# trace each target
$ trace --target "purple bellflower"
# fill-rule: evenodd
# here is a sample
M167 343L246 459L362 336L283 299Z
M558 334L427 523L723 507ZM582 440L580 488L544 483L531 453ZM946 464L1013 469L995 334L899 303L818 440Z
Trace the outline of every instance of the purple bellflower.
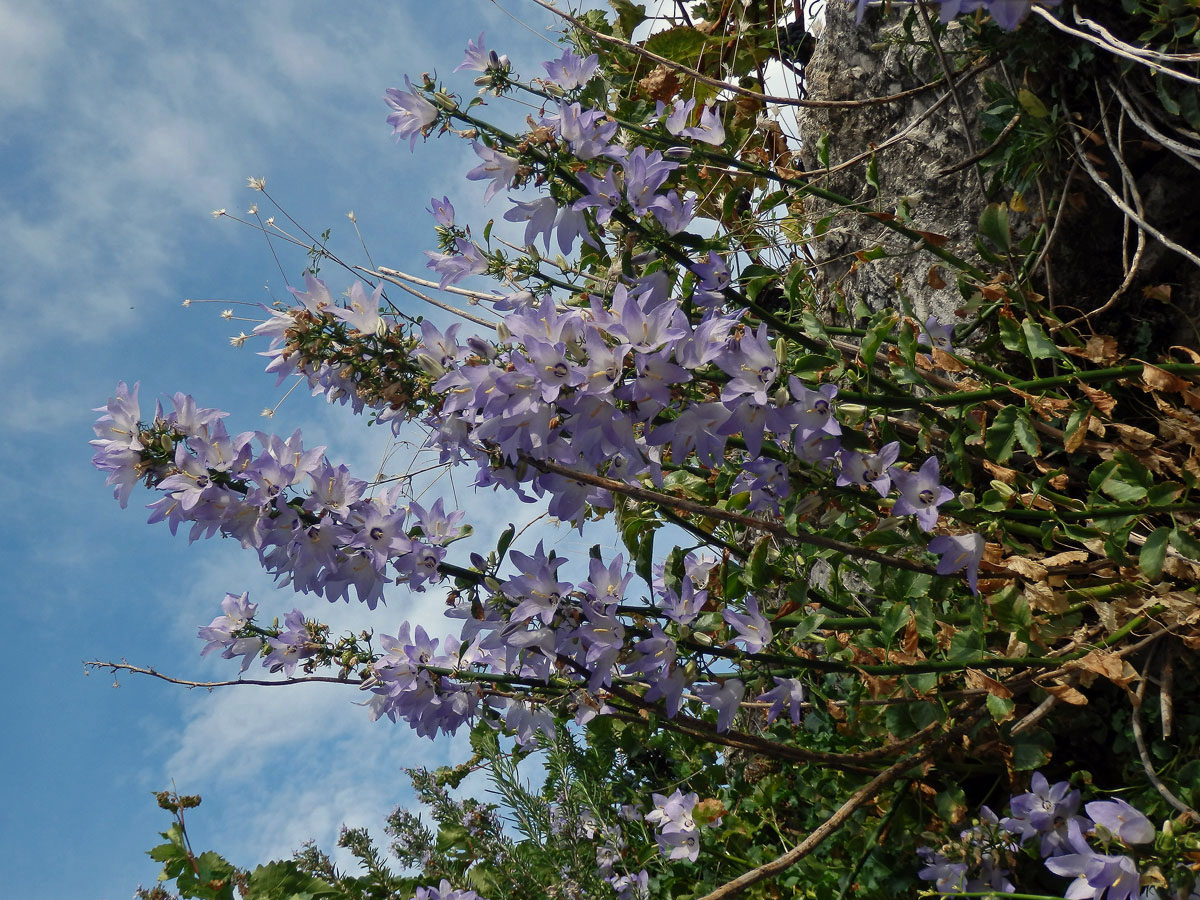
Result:
M892 477L891 468L898 459L900 448L899 441L893 441L883 446L877 453L867 454L849 450L840 450L839 457L841 467L836 483L840 486L854 484L872 487L882 497L887 497L890 491Z
M935 527L938 517L938 507L954 498L954 492L939 483L939 465L936 457L930 456L916 473L894 470L893 478L899 486L901 495L892 508L892 515L916 515L920 530L929 531Z
M562 56L558 59L542 63L543 67L547 73L547 80L566 90L571 90L586 84L598 70L598 54L593 54L585 58L581 58L570 50L565 50Z
M1085 807L1087 813L1097 826L1101 827L1111 835L1118 838L1128 845L1148 843L1154 840L1156 831L1153 825L1145 815L1120 798L1114 798L1110 800L1089 802Z
M475 153L481 159L482 163L466 174L467 179L472 181L487 180L492 181L484 193L484 204L488 203L500 189L509 187L517 175L519 165L516 160L499 151L474 141L472 146Z
M410 137L410 151L414 149L416 138L427 130L438 118L438 109L413 90L409 77L405 76L406 91L401 91L397 88L390 88L386 91L385 102L395 111L387 117L388 124L392 125L397 141Z
M1098 854L1088 845L1082 834L1078 821L1072 820L1068 827L1067 849L1072 851L1046 860L1045 865L1052 873L1073 878L1064 896L1069 900L1100 900L1103 896L1109 900L1130 900L1139 896L1139 876L1135 863L1130 857Z
M431 208L427 209L434 219L436 224L442 227L449 228L453 227L455 213L454 208L448 197L444 196L440 201L436 198L430 198Z
M776 687L762 694L757 700L771 702L767 717L768 724L773 723L786 708L794 725L799 726L804 699L804 690L803 685L798 679L773 676Z
M928 549L941 557L937 566L937 574L946 575L965 569L968 586L974 594L978 595L977 583L979 566L985 547L985 541L982 535L974 533L966 535L939 535L930 541Z
M483 72L487 71L492 65L491 55L484 44L484 33L481 32L477 41L468 40L465 58L452 72L457 72L465 69Z
M771 625L760 612L757 598L751 596L746 599L746 613L742 614L728 608L723 611L722 616L726 623L736 631L736 635L729 643L742 643L747 652L757 653L770 643L773 636Z
M426 266L440 274L439 289L445 289L447 285L456 283L466 276L485 273L488 268L488 260L484 258L475 244L463 238L456 238L456 246L459 252L455 254L446 254L429 251L424 251L429 258Z

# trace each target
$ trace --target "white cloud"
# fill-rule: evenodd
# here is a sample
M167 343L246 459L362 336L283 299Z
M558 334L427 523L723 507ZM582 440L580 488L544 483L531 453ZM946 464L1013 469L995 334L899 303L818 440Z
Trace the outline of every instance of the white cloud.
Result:
M0 0L0 112L17 107L29 106L41 102L45 93L47 71L62 48L62 34L58 24L48 17L32 14L30 8L22 9L8 0Z

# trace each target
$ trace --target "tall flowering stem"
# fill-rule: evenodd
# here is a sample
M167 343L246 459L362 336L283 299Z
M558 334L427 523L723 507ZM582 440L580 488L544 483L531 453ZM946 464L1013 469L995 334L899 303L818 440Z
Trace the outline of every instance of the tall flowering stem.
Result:
M939 894L1066 890L1067 897L1131 897L1143 885L1185 898L1198 841L1189 808L1166 812L1155 789L1162 781L1144 739L1123 740L1124 703L1143 716L1147 682L1159 685L1163 769L1196 775L1171 727L1195 744L1195 710L1169 688L1176 669L1194 674L1197 641L1200 350L1174 344L1151 362L1111 337L1075 331L1057 317L1034 280L1053 233L1016 218L1017 205L985 204L978 236L955 244L922 221L918 197L886 202L872 148L861 155L870 202L827 188L831 161L805 172L798 145L769 104L765 66L790 59L805 21L779 24L774 6L701 3L640 44L629 39L645 16L635 5L573 19L571 46L525 81L508 57L471 38L459 69L497 100L518 89L538 103L521 134L491 126L471 100L430 76L386 94L398 139L462 136L475 154L466 178L516 231L468 228L450 196L430 199L429 287L468 295L484 314L447 326L397 315L378 284L353 284L343 297L313 275L255 329L271 372L396 432L418 426L440 466L469 470L475 488L533 505L582 535L606 520L622 546L567 560L546 532L521 542L513 525L492 548L473 547L467 511L405 497L403 481L364 482L294 436L226 432L223 413L178 395L143 419L136 389L121 384L96 425L95 460L124 506L140 483L157 494L150 521L241 542L283 586L332 601L403 605L404 591L445 590L449 635L413 623L340 636L299 608L268 626L246 594L230 593L201 635L204 650L292 681L335 678L360 690L368 711L429 737L466 732L540 846L563 851L556 870L613 896L734 896L768 880L821 897L896 896L929 882ZM851 268L927 253L929 288L957 281L961 326L917 307L900 279L893 303L875 309L820 276L812 250L833 227L858 230ZM955 86L1002 57L1035 88L1045 70L1022 49L1030 3L941 3L948 30L926 18L931 41L963 40ZM441 842L465 847L462 865L416 856L418 899L464 898L524 871L502 848L483 860L477 817ZM541 802L511 788L503 746L559 760ZM1030 119L1055 120L1027 86L1013 100ZM897 3L891 40L903 46L918 13ZM1029 156L1014 125L996 138L994 151ZM1007 819L990 812L1003 784L1012 798ZM1083 787L1113 795L1077 810ZM1043 190L1068 205L1070 177Z

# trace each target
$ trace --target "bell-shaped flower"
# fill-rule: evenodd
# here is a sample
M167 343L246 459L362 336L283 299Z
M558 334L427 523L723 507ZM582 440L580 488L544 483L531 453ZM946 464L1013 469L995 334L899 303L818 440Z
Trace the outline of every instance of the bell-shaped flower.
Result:
M547 74L547 81L556 84L565 90L572 90L587 83L598 70L598 54L592 54L585 58L581 58L570 50L565 50L562 56L558 59L541 63Z
M430 198L431 207L427 209L437 225L445 228L449 228L453 227L455 213L454 208L448 197L444 196L440 201L436 198Z
M793 725L799 726L804 699L804 688L799 679L774 677L776 687L762 694L757 700L762 701L770 701L772 705L769 709L767 719L768 724L773 723L784 710L788 709Z
M938 517L938 507L952 499L955 495L953 491L939 483L939 465L936 457L930 456L916 473L893 470L893 477L900 489L901 495L892 508L892 515L916 515L920 529L930 531L935 527Z
M467 179L472 181L487 180L491 181L484 195L484 204L488 203L500 189L509 187L517 175L520 163L503 153L474 141L472 148L482 162L467 174Z
M760 612L757 598L751 596L746 599L746 613L739 613L727 607L721 614L726 623L736 631L736 635L729 644L741 643L749 653L757 653L770 643L773 633L771 625Z
M397 88L390 88L386 91L385 102L395 111L387 117L387 123L393 126L393 133L398 141L410 137L410 150L414 149L416 137L432 126L438 116L437 108L414 90L408 77L405 76L406 91L401 91Z
M979 566L985 547L985 542L982 534L975 533L964 535L939 535L931 540L928 547L929 551L940 556L936 571L941 575L951 574L965 569L968 586L974 594L978 595L977 579Z
M475 244L463 238L456 238L458 253L452 254L437 253L432 251L424 251L429 260L426 265L440 275L439 288L444 290L447 285L456 283L469 275L482 274L487 271L489 263Z
M522 243L527 246L535 242L536 238L541 235L548 253L550 245L550 234L560 210L559 204L551 197L545 197L532 202L513 201L516 206L504 214L504 220L512 222L527 222Z
M1146 816L1125 801L1119 798L1104 801L1096 801L1086 804L1085 809L1096 825L1102 827L1109 833L1129 845L1153 842L1156 832L1154 826Z
M721 684L704 685L693 688L693 692L707 705L718 712L716 731L721 732L729 730L738 711L745 692L745 684L737 678L728 678Z

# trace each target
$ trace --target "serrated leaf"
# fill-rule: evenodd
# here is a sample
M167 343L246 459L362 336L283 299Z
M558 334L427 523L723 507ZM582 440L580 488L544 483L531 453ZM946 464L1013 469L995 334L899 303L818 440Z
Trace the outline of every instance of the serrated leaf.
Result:
M293 860L273 862L258 866L249 876L248 890L244 900L285 900L298 896L316 897L329 896L337 893L334 887L325 881L302 872Z
M865 366L869 367L873 365L880 346L893 329L899 314L894 309L885 309L876 313L868 327L860 349L860 356Z
M997 462L1003 463L1011 457L1016 441L1016 422L1020 408L1013 406L1007 406L999 411L987 429L985 440L985 449L991 459Z
M679 26L655 33L648 38L644 45L645 49L667 59L684 64L691 68L698 68L697 63L706 45L706 36L694 27L686 26Z
M1014 424L1014 432L1017 440L1025 451L1032 457L1037 457L1040 453L1040 442L1035 429L1027 411L1019 408Z
M617 14L614 32L617 36L627 39L631 38L635 29L646 19L646 9L644 5L632 3L628 0L609 0L609 4Z
M186 858L186 852L182 846L172 843L165 843L157 846L148 851L148 854L153 861L165 863L175 859L182 859Z

